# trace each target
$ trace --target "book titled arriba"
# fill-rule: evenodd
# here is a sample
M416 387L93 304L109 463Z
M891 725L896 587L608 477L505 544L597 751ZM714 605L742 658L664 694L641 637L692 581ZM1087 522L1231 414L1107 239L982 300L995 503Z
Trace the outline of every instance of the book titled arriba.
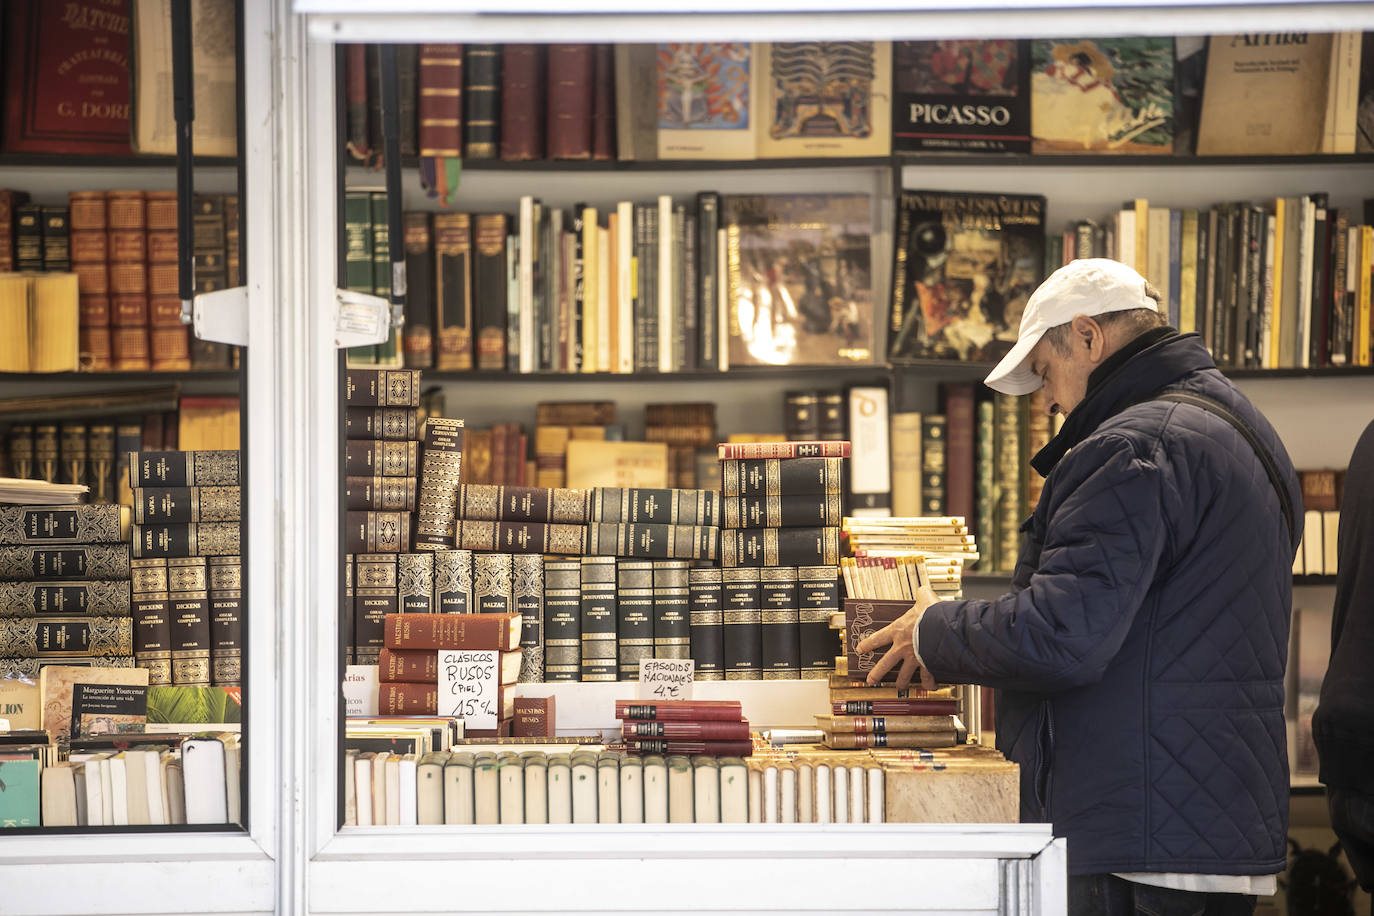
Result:
M11 0L5 4L5 54L6 58L4 152L130 155L130 0L102 0L98 3L56 3L37 0Z

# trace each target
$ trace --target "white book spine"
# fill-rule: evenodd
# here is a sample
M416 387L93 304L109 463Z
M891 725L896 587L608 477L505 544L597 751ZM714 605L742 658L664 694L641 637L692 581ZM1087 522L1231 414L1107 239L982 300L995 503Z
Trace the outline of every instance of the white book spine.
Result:
M796 768L788 766L779 771L779 822L789 824L797 822L798 794L798 773Z
M850 822L848 776L848 768L842 765L837 765L832 768L832 783L833 819L837 824Z
M417 774L417 759L413 753L402 757L399 763L399 821L401 826L415 826L418 822Z
M612 303L615 298L611 285L614 279L610 274L610 247L612 241L608 229L600 227L597 231L599 256L597 264L597 299L596 306L598 314L597 335L597 361L602 371L611 372L616 368L612 360L612 326L611 317Z
M1301 197L1302 204L1299 249L1298 304L1295 364L1296 368L1309 368L1309 362L1312 297L1312 268L1314 248L1315 218L1315 205L1310 197Z
M671 196L662 195L658 197L658 216L658 356L659 372L666 373L673 371L673 338L674 334L672 301L673 297L673 204Z
M519 372L524 373L533 372L536 366L537 348L535 343L536 323L534 296L534 261L538 254L537 237L538 230L535 199L529 195L521 197L519 205L519 233L520 243L518 280L519 310Z
M815 822L815 815L814 769L810 764L800 763L797 767L798 822L805 823Z
M644 823L643 765L623 765L620 769L620 781L619 794L621 823Z
M866 780L864 767L860 765L853 765L848 768L848 774L850 797L849 809L851 822L860 823L865 822L866 809L864 795Z
M764 792L762 771L751 766L748 771L749 799L749 823L763 823L763 800Z
M597 770L598 823L620 823L619 766L599 763Z
M356 813L356 823L360 826L373 826L371 787L372 782L371 773L371 758L366 756L359 756L355 761Z
M519 763L514 761L503 761L498 764L498 779L500 824L523 824L525 811L524 796L524 772Z
M650 824L664 824L668 822L668 790L666 770L662 763L651 765L645 765L643 776L644 798L644 822Z
M694 810L696 823L719 823L721 819L719 799L720 779L719 767L694 766L694 779L695 799Z
M542 762L527 761L523 771L524 781L524 801L525 805L524 820L525 824L548 824L548 796L547 765Z
M572 824L571 770L566 764L549 765L547 772L548 804L548 824Z
M634 284L635 276L633 260L634 256L634 208L632 202L620 202L617 206L617 289L616 306L618 311L616 361L615 371L622 373L634 373Z
M763 774L763 788L762 819L764 823L779 823L779 772L776 764L765 767Z
M885 823L885 785L884 772L881 766L871 766L866 769L867 781L867 823Z
M717 316L718 360L719 371L725 372L730 368L729 349L730 332L728 282L728 232L724 227L717 231L717 276L716 281L718 312Z
M814 822L824 824L833 822L831 795L832 786L830 768L827 764L817 764L814 769L814 779L815 813Z

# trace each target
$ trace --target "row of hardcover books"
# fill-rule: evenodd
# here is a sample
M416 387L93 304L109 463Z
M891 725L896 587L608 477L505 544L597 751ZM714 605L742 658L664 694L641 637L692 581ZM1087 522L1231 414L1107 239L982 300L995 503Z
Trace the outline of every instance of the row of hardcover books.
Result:
M782 157L887 156L892 150L983 153L1222 154L1354 153L1366 145L1355 124L1360 101L1372 92L1369 39L1350 33L1300 35L874 42L594 44L421 45L398 48L402 155L519 161L543 159L738 159ZM347 146L355 158L375 163L380 149L378 48L354 45L346 49ZM1296 123L1273 127L1274 106L1303 113Z
M1050 258L1061 248L1064 262L1076 257L1111 257L1136 267L1159 290L1171 326L1203 336L1219 366L1242 368L1313 368L1331 366L1367 366L1371 364L1371 273L1374 269L1374 201L1366 201L1363 221L1346 207L1332 207L1325 192L1264 201L1217 204L1210 208L1153 208L1147 199L1127 200L1116 214L1103 221L1082 220L1067 227L1061 239L1052 239Z
M178 247L175 191L71 191L67 207L29 204L27 192L0 189L0 270L76 274L75 288L54 293L43 308L32 308L34 346L80 356L71 366L50 367L48 358L27 367L6 363L5 371L122 371L228 369L234 364L230 346L196 339L182 322L178 287ZM235 195L201 194L193 198L195 291L206 292L240 285L240 243L238 199ZM51 318L52 313L80 316L75 339ZM7 308L7 324L18 311L17 304Z
M351 662L376 663L383 645L387 614L405 613L414 632L435 631L426 641L390 647L400 649L456 648L436 643L450 613L477 613L473 626L492 613L519 612L525 622L519 644L526 654L525 679L552 681L612 681L638 678L640 658L693 658L698 680L794 679L824 677L832 670L839 645L829 617L839 611L838 569L830 566L719 569L691 566L685 561L650 561L601 557L566 558L484 553L471 554L461 550L414 554L359 555L346 561L345 615L352 640L347 651ZM402 561L410 569L412 557L422 569L428 559L439 572L428 589L419 575L398 575ZM469 579L465 559L473 563ZM410 708L393 712L423 713Z

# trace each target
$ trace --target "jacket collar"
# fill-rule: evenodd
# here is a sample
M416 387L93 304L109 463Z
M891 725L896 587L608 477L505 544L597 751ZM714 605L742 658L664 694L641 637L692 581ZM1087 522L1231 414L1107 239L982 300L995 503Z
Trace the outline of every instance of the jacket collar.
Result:
M1063 456L1107 420L1131 405L1147 399L1189 373L1216 367L1197 334L1180 334L1170 328L1160 328L1139 336L1110 357L1090 375L1088 391L1084 399L1070 414L1060 432L1031 461L1032 468L1046 477Z

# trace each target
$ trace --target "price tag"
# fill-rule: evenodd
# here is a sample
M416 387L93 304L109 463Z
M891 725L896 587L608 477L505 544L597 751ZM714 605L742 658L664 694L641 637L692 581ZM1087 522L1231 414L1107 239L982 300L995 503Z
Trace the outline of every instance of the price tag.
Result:
M693 695L694 663L693 659L641 659L638 690L638 699L642 701L659 700L691 700Z
M467 730L494 729L498 726L500 714L499 680L500 670L498 651L442 650L438 652L438 715L463 718Z

